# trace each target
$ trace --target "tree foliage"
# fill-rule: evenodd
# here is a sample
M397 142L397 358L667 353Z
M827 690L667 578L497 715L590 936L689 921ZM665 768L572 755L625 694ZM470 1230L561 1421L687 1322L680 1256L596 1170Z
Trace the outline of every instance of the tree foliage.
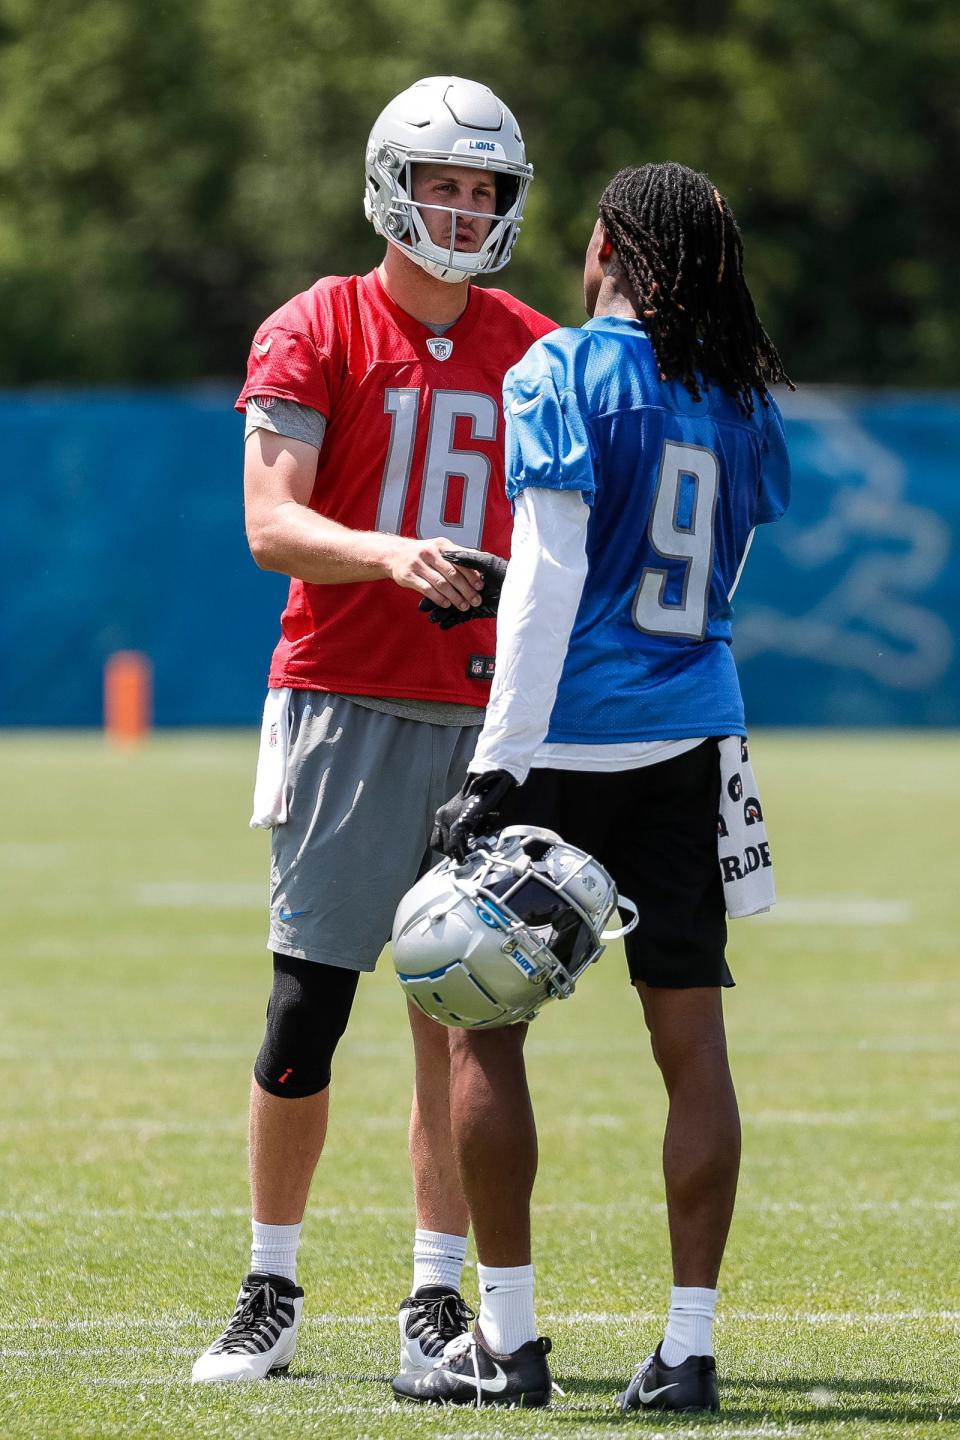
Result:
M624 164L671 158L707 170L731 201L745 233L748 271L763 319L799 380L945 385L960 379L960 195L953 181L960 159L960 13L945 0L693 0L683 7L653 0L625 9L606 0L472 0L419 0L415 12L386 0L152 0L0 0L0 382L166 382L239 372L251 330L268 311L320 274L365 270L377 261L381 245L362 217L362 156L369 125L387 99L420 75L452 72L484 80L506 99L520 119L537 175L517 256L499 282L566 323L579 323L581 258L604 181Z

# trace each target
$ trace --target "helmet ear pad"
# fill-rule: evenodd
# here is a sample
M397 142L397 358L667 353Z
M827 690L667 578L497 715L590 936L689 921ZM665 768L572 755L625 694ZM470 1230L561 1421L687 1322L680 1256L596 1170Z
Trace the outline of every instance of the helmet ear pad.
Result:
M496 205L496 215L505 216L510 214L517 202L519 191L519 182L516 177L496 172L495 177Z
M599 957L604 947L604 926L619 900L613 880L596 860L549 832L529 826L511 826L492 841L480 841L461 864L447 859L427 873L400 901L393 928L393 958L398 977L409 999L439 1023L466 1028L490 1028L531 1020L549 999L569 997L583 971Z

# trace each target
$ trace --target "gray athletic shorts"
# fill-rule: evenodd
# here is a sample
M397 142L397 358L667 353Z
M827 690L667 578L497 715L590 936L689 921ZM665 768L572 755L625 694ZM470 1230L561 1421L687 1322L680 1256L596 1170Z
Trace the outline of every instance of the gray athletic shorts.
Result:
M479 726L440 725L405 719L363 707L340 696L293 690L287 776L288 821L272 828L270 950L298 958L359 971L372 971L389 937L397 904L407 889L441 856L430 851L429 840L436 808L460 788L479 733Z

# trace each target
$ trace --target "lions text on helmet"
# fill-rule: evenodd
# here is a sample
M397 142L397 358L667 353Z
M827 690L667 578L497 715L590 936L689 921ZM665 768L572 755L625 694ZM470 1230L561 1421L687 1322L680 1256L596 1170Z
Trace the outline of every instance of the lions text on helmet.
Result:
M522 221L525 196L534 170L526 161L522 137L514 116L488 87L453 75L422 79L389 103L373 126L366 151L364 212L379 233L433 277L456 284L473 275L500 271L509 260Z
M532 1019L548 1000L570 996L582 972L600 956L606 943L629 932L637 922L633 902L618 896L614 881L596 860L549 830L520 825L505 828L496 839L480 839L461 864L445 859L408 891L398 907L393 930L393 956L398 978L409 999L433 1019L451 1027L494 1028ZM617 905L634 917L621 930L603 930Z

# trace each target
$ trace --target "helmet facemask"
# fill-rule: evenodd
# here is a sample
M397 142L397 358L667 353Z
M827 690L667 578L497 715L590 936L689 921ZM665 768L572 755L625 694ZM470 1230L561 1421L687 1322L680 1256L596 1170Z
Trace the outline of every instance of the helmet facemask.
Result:
M521 226L523 206L530 181L529 174L518 174L515 169L500 172L488 158L478 165L465 166L463 158L414 152L402 157L389 147L383 147L372 163L368 158L365 209L376 230L428 273L449 283L459 283L469 276L500 271L508 263ZM414 167L421 164L445 164L487 170L495 176L497 195L497 213L471 211L417 201L413 197ZM478 249L469 251L456 248L457 217L466 215L489 224L489 231ZM450 215L450 241L440 246L432 240L421 212L429 210Z

